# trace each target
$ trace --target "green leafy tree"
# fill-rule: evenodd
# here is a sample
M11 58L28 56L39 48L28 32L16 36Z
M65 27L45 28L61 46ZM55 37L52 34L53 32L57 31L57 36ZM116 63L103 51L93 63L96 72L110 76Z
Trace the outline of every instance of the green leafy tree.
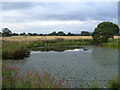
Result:
M85 31L81 31L81 36L90 36L89 32Z
M95 44L96 43L100 43L107 42L109 38L113 38L114 36L115 35L119 33L119 28L117 24L113 24L112 22L103 22L101 23L97 25L99 26L97 26L92 34L92 36Z
M2 36L11 36L12 32L7 28L3 28L2 31Z

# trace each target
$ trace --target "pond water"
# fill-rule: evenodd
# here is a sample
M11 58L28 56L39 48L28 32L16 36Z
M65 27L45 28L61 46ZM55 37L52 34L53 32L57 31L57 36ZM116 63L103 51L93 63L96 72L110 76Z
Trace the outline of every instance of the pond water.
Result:
M81 47L68 47L68 49L64 47L65 49L60 50L60 47L56 49L47 49L43 48L43 47L35 49L38 51L31 51L31 53L29 57L24 59L25 60L5 60L4 63L14 66L16 66L20 68L20 73L21 73L28 70L35 70L39 72L39 73L48 72L51 76L55 78L55 80L63 80L72 87L79 87L86 88L93 83L99 83L100 87L104 87L107 83L107 82L111 77L111 76L115 74L118 75L118 50L116 49L105 48L101 47L93 46L85 46Z

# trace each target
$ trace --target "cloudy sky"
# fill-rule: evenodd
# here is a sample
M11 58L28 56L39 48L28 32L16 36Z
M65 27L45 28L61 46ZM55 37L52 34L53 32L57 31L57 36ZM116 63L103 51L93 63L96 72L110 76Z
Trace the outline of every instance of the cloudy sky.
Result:
M99 23L105 21L109 21L113 22L117 24L118 22L118 3L116 2L5 2L3 3L2 1L2 27L6 27L10 29L13 32L19 33L24 32L29 33L27 32L38 33L49 33L55 31L63 31L66 33L70 32L75 33L79 33L82 31L87 31L92 32L97 25Z

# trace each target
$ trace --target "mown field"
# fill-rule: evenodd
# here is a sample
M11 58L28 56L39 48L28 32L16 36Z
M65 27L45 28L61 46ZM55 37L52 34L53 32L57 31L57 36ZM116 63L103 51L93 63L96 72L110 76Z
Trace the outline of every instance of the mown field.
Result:
M73 40L86 39L92 39L92 36L13 36L11 37L4 37L0 38L0 40L11 41L32 41L45 40L54 40L58 38L63 38L65 40ZM120 36L114 36L114 39L120 39Z

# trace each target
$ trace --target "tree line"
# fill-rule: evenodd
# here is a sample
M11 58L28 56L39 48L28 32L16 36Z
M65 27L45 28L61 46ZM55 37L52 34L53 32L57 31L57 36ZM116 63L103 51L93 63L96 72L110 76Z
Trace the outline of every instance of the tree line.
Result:
M44 34L40 33L42 34L34 33L26 33L24 32L19 34L17 33L12 33L12 31L11 30L7 28L3 28L2 30L2 34L0 31L0 36L6 37L9 36L91 36L92 34L90 32L86 31L81 31L81 33L79 34L75 34L70 32L68 33L67 34L62 31L57 32L55 31L51 33L47 34Z

